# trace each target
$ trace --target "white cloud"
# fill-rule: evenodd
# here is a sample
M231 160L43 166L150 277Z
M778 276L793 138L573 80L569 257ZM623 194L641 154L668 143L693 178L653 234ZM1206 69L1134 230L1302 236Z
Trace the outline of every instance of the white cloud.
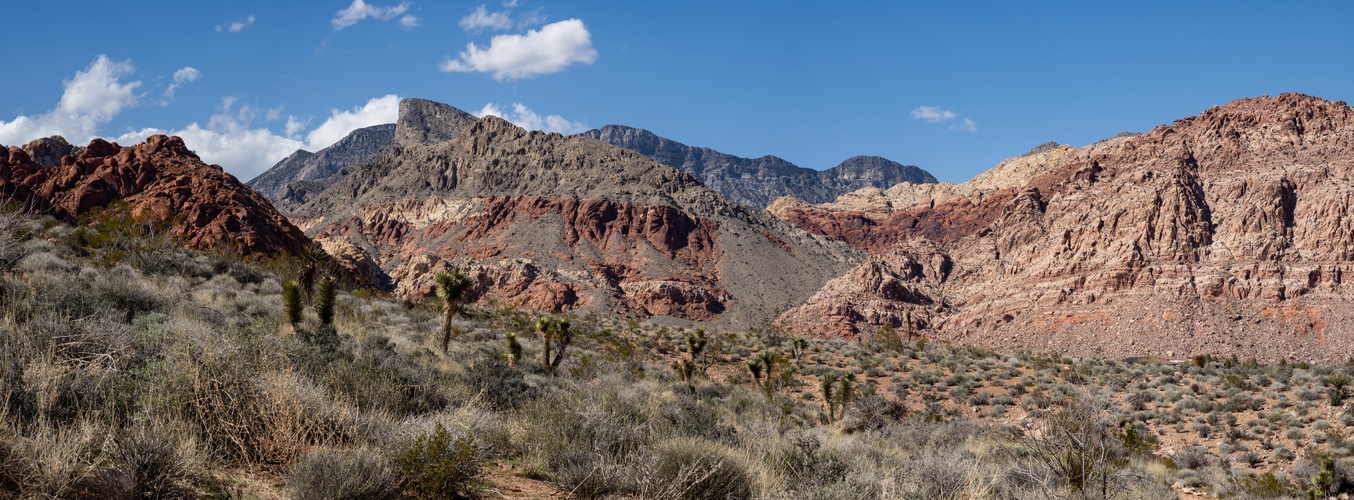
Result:
M135 106L139 97L134 90L141 85L140 81L122 83L121 79L135 72L130 60L119 62L112 61L105 55L99 55L85 70L77 72L73 79L63 81L64 91L61 99L54 110L35 116L19 116L8 122L0 121L0 144L19 145L35 139L52 135L62 135L72 143L81 144L94 137L98 126L109 121L124 109Z
M289 115L285 127L285 132L288 137L295 137L308 124L309 120L303 121L293 115Z
M512 28L513 22L507 11L488 13L485 5L480 5L470 14L460 20L459 25L462 29L468 32L478 32L485 29L500 30L506 30Z
M395 121L398 113L398 97L393 95L370 99L367 104L348 111L332 110L331 117L311 131L302 142L299 135L307 123L294 116L289 116L285 125L285 135L277 135L265 127L252 128L252 123L259 113L259 109L246 104L235 107L238 99L232 95L222 98L220 112L211 116L205 127L196 122L177 130L147 128L126 133L116 138L116 142L127 144L139 143L149 136L159 134L180 136L205 162L219 164L227 171L245 181L250 180L299 149L316 151L332 144L356 129ZM273 110L265 110L265 115Z
M911 114L914 119L920 119L930 123L937 123L954 119L959 116L955 113L938 107L921 106L911 111Z
M539 7L519 16L518 27L529 27L544 24L548 18L543 13L543 8Z
M505 8L509 8L509 9L517 7L520 3L520 0L505 0L501 3Z
M544 26L539 30L533 30L521 35L500 35L493 37L488 48L482 50L472 42L459 55L458 59L446 59L438 66L444 72L476 72L493 73L495 80L518 79L559 72L575 63L592 64L599 54L592 46L590 34L580 19L569 19Z
M218 25L214 27L217 32L227 31L231 33L238 33L252 25L255 20L255 16L251 15L245 18L230 22L223 25Z
M354 130L375 125L393 123L397 121L399 97L393 94L369 100L364 106L355 108L350 111L341 111L333 108L330 118L310 132L307 136L307 144L311 151L315 151L333 144Z
M390 20L405 13L410 7L410 2L403 2L393 7L378 7L367 4L362 0L354 0L349 7L337 12L331 23L335 30L339 30L355 24L364 19L371 18L382 20Z
M173 100L176 89L184 83L195 81L202 77L202 73L197 69L190 67L185 67L176 71L173 76L173 83L171 83L164 93L161 102L162 106L168 104L168 102Z
M912 118L922 120L928 123L933 123L952 122L949 126L949 130L957 130L973 132L977 132L977 125L975 121L968 118L964 118L960 121L955 121L961 116L957 113L940 107L922 106L910 111Z
M513 103L511 111L505 112L493 103L487 103L482 109L473 114L478 117L491 116L499 117L528 130L540 130L548 132L556 132L567 135L582 132L589 129L586 123L568 120L559 115L540 116L521 103Z
M399 25L406 30L414 28L420 25L420 20L416 17L412 15L405 15L399 20Z
M275 134L266 127L254 127L253 123L260 115L268 121L280 119L282 108L263 109L242 103L236 96L223 96L218 113L211 115L205 127L196 122L177 130L153 127L137 129L112 137L98 133L98 128L107 123L125 109L136 105L139 97L135 92L141 81L124 82L134 71L131 61L115 62L101 54L86 68L69 80L63 81L65 91L55 109L38 116L19 116L10 121L0 121L0 145L22 145L34 139L60 134L73 144L86 144L92 138L102 136L123 144L137 144L154 134L177 135L206 162L220 164L229 172L244 180L251 179L298 149L318 150L331 145L355 129L395 121L398 113L398 96L390 95L371 99L364 105L348 111L332 110L331 116L302 139L300 135L309 122L290 115L284 125L285 135ZM179 84L201 78L201 73L189 66L175 72L174 81Z

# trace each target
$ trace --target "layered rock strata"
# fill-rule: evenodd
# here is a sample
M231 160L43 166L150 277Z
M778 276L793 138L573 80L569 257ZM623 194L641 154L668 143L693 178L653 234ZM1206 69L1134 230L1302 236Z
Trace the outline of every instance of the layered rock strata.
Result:
M442 142L428 143L449 133L418 130L422 127L458 127L459 123L400 118L410 133L397 135L387 151L362 161L295 212L295 219L326 248L343 240L378 265L382 274L374 277L404 296L430 294L433 276L441 270L457 270L477 279L470 300L541 310L585 310L620 316L750 324L801 302L828 280L848 270L864 254L841 243L813 236L766 213L727 201L692 176L660 164L640 154L584 137L528 132L494 116L479 119Z
M1354 269L1354 182L1354 110L1345 104L1297 94L1237 100L1136 136L1123 136L1081 148L1061 146L1011 160L969 183L921 188L905 185L879 191L861 190L822 207L782 199L772 208L779 216L813 232L845 241L877 255L782 318L804 330L833 335L867 335L882 324L901 325L905 310L925 321L934 337L1010 350L1052 350L1077 354L1183 356L1202 353L1245 356L1344 359L1354 346L1353 284L1347 278Z

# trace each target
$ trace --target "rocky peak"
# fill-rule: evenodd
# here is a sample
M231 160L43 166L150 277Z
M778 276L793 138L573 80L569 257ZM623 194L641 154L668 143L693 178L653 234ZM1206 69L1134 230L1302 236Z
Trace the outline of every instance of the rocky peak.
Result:
M641 153L661 163L698 177L703 183L730 200L754 207L765 207L781 196L791 196L813 203L824 203L842 194L865 187L885 188L901 182L935 183L934 177L917 167L903 165L883 158L863 156L852 158L833 168L821 171L799 167L788 161L771 155L754 158L737 157L707 148L693 147L661 137L647 130L617 125L608 125L599 129L589 130L581 135Z
M431 145L452 139L463 129L476 122L476 118L472 115L449 105L421 99L407 98L399 102L399 113L394 136L394 143L402 146Z
M335 143L314 153L303 150L298 150L263 173L248 182L249 186L281 206L280 199L289 186L295 184L296 188L312 188L312 183L325 184L327 180L344 168L360 161L385 146L395 136L396 124L385 124L357 129Z
M261 196L215 165L206 165L185 144L181 138L156 135L137 145L126 147L95 138L78 157L67 156L61 165L47 168L35 162L20 148L10 147L8 156L0 157L0 204L10 201L20 201L32 209L72 222L91 209L104 206L116 200L124 200L134 214L149 214L163 219L180 218L175 228L191 245L201 248L232 241L243 254L269 253L297 250L309 241L299 229L284 218Z
M71 145L61 135L55 135L50 137L35 139L22 147L32 160L46 168L53 168L61 165L63 157L68 155L77 156L83 152L84 148Z

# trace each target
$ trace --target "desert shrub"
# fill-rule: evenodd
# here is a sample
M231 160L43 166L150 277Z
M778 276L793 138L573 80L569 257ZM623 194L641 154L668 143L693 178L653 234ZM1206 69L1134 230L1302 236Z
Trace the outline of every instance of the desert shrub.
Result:
M297 500L343 499L358 500L372 500L402 498L401 479L392 466L389 459L380 452L372 449L362 448L345 452L338 450L315 450L302 457L292 468L288 478L288 486Z
M653 446L654 463L640 483L639 496L645 498L711 499L716 498L752 498L757 488L757 473L750 469L750 459L721 443L693 437L684 437L662 441Z
M482 465L481 451L475 440L467 434L454 438L439 422L433 433L421 436L411 445L398 453L395 460L404 478L419 497L429 499L467 497L472 496L478 486L478 478Z
M354 344L350 342L327 363L319 363L312 367L311 375L336 393L346 395L363 411L378 409L405 416L435 411L445 407L449 401L440 389L445 383L433 369L416 363L410 357L398 354L388 337L374 335Z
M115 437L113 451L114 465L101 469L94 479L93 492L103 498L127 499L148 498L176 498L188 495L187 483L190 465L185 457L181 456L173 439L177 437L160 429L145 425L138 425L132 429L122 432Z

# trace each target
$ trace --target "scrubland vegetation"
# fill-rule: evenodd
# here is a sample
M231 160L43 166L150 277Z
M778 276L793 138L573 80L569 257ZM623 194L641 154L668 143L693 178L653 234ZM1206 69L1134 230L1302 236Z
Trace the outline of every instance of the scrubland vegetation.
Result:
M110 211L81 229L39 218L0 214L0 497L215 498L491 498L529 496L516 482L533 483L570 498L801 498L805 499L940 498L1174 498L1184 487L1224 498L1312 498L1354 491L1354 414L1346 409L1351 366L1269 365L1201 356L1185 363L1113 361L954 347L924 340L924 332L890 331L863 343L793 338L771 322L746 331L667 328L574 315L538 315L487 304L460 305L465 284L448 277L441 296L410 304L346 284L321 254L243 262L232 250L188 251L157 226Z

